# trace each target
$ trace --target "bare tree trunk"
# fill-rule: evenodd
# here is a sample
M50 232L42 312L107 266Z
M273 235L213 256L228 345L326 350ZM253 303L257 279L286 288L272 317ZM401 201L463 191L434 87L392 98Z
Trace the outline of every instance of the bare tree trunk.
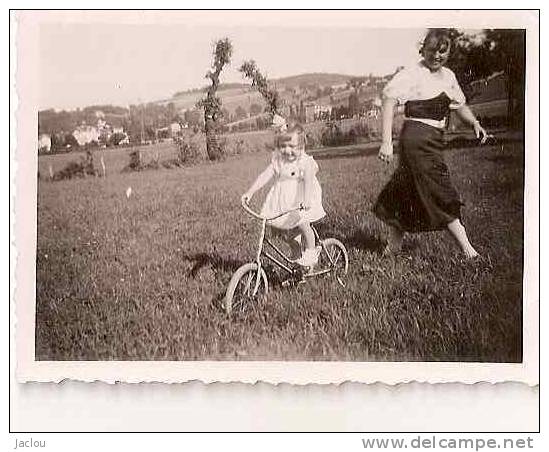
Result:
M205 129L206 137L206 147L209 160L220 159L223 155L223 149L217 139L217 135L219 131L218 121L221 110L221 99L217 98L216 94L220 83L219 78L221 72L224 66L229 63L232 52L232 44L227 37L216 42L214 53L214 61L212 65L212 71L208 71L206 77L211 81L211 85L208 89L206 97L198 102L197 106L204 108Z
M206 144L207 153L210 160L215 160L219 159L222 155L222 151L219 146L217 134L217 129L216 125L212 119L206 119L205 122Z

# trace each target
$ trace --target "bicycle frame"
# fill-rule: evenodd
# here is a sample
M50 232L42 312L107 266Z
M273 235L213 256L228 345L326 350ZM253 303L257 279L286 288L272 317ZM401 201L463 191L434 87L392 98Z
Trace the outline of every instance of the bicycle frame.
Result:
M255 261L257 265L257 269L253 293L254 297L259 287L260 281L260 276L263 265L261 257L263 256L293 277L300 273L302 278L317 276L331 272L330 268L314 272L302 273L300 267L295 267L295 265L273 242L266 237L267 222L275 219L295 211L302 210L301 207L284 212L272 218L267 218L262 216L251 210L247 204L243 201L242 206L248 213L256 218L261 220L261 227L260 238L256 254ZM326 252L324 245L319 236L315 228L311 226L314 233L315 239L320 245L328 257L332 266L335 264L330 254ZM263 249L266 242L279 258ZM281 257L283 261L279 260Z

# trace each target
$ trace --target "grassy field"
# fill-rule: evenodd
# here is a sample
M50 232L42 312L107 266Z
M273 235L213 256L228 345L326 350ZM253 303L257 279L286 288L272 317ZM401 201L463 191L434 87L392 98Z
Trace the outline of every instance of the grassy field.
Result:
M345 289L328 277L295 287L282 287L272 274L270 295L262 304L229 319L221 308L221 299L234 269L252 259L259 225L239 208L239 197L270 158L266 152L236 156L223 162L180 169L114 174L108 177L52 182L39 180L38 200L36 358L42 360L310 360L459 361L520 362L522 353L523 145L517 142L500 147L479 147L448 150L448 163L465 204L464 219L473 243L485 258L475 263L464 262L450 239L441 232L406 237L404 254L382 258L379 253L384 235L383 226L370 212L374 200L395 167L384 167L371 153L323 151L316 154L328 217L319 226L322 235L338 237L349 248L350 266ZM131 185L133 193L129 200L124 193Z
M229 155L261 151L265 150L266 145L273 145L272 131L253 131L251 132L237 132L220 136L220 140L224 142L226 151ZM107 174L112 175L118 174L130 161L129 154L135 147L127 147L114 147L106 149L94 149L94 157L97 161L97 167L99 167L99 158L103 156ZM77 162L85 156L85 150L65 153L46 155L41 155L38 161L38 170L42 178L48 178L50 168L55 173L59 172L71 162ZM157 157L159 161L163 161L176 158L177 154L177 145L171 141L166 141L152 145L140 146L145 163ZM206 158L205 137L202 133L193 136L190 140L198 146L202 154Z

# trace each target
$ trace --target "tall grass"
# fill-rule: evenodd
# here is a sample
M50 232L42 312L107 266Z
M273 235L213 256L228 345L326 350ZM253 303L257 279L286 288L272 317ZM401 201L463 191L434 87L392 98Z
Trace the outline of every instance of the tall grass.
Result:
M403 255L382 258L379 253L386 230L370 212L372 204L393 169L380 164L373 155L329 153L317 154L327 217L318 227L324 236L335 236L345 243L350 253L350 268L345 289L327 277L294 287L281 287L275 274L269 274L273 285L267 299L244 314L227 319L219 304L233 270L253 258L258 231L256 223L239 208L240 195L271 157L265 152L237 156L224 162L170 170L117 174L111 177L51 182L39 181L36 310L36 358L42 360L274 360L388 360L519 362L522 354L523 146L517 142L500 147L464 148L447 151L448 162L465 203L464 219L473 243L485 258L474 263L464 262L444 232L407 236ZM125 189L132 186L132 196L126 198Z

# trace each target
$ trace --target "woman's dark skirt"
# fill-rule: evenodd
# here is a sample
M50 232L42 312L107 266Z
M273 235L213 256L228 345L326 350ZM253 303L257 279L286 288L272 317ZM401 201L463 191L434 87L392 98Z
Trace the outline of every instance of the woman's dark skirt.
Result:
M443 131L420 122L408 120L404 123L399 142L399 165L392 178L382 191L373 209L376 216L388 224L407 232L431 231L445 229L450 222L461 217L461 202L459 196L452 183L449 172L443 156L444 143L443 138Z

